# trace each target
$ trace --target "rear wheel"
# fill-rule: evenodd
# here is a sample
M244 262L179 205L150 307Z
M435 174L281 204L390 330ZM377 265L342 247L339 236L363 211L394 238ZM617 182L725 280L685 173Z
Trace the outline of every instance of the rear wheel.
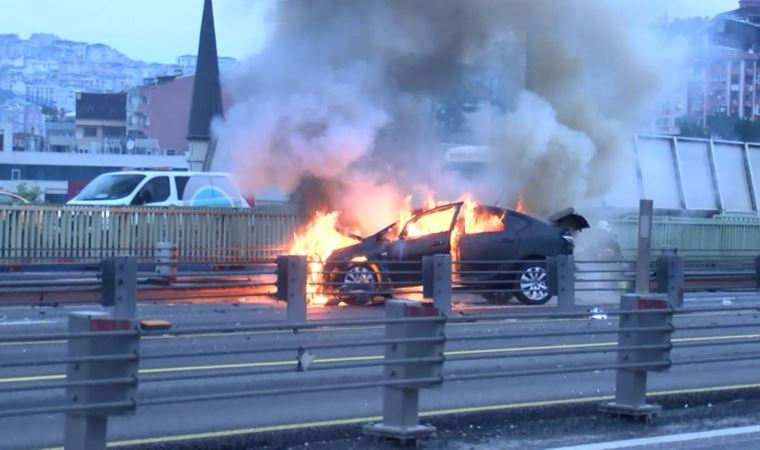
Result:
M353 306L359 306L364 305L371 301L377 294L379 277L375 271L370 267L366 265L353 265L348 267L342 275L342 284L340 285L338 298L342 301Z
M547 283L547 273L545 265L542 261L529 261L523 265L517 279L517 285L518 291L515 297L522 303L528 305L541 305L547 303L551 297Z

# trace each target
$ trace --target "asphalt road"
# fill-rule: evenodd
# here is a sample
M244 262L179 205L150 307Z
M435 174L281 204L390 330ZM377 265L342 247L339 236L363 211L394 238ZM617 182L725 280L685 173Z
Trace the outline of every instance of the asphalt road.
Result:
M380 380L383 369L379 366L327 369L354 363L378 362L384 350L380 345L358 346L360 342L383 338L383 326L356 326L349 329L327 328L300 332L280 331L221 333L204 336L152 336L141 341L141 377L138 401L167 399L171 397L290 387L311 387ZM125 444L173 441L189 436L219 439L243 434L311 428L329 423L364 423L381 413L382 389L370 389L247 397L141 407L136 415L111 419L108 440ZM527 318L448 325L447 334L445 373L451 375L474 374L479 372L584 368L614 363L616 319L595 318L540 320ZM477 381L449 381L440 388L421 392L421 409L429 416L512 410L551 405L580 405L602 401L614 393L615 370L593 370L585 372L497 378ZM676 364L700 359L760 354L760 320L758 310L745 312L715 312L676 317L676 326L704 326L708 329L675 332L672 359ZM650 392L672 395L711 391L728 392L760 386L760 373L756 361L673 366L668 372L650 374ZM249 303L173 305L140 305L139 317L171 320L174 329L209 325L232 326L284 319L282 305L263 300ZM55 446L62 442L63 420L62 414L0 418L0 448L33 448ZM67 313L83 307L0 308L0 337L65 330ZM0 361L23 362L65 356L65 343L57 340L33 343L0 342ZM0 366L0 389L62 380L63 365L14 367ZM0 393L0 408L34 407L62 399L62 390ZM382 317L382 307L346 308L312 308L309 319ZM686 304L695 307L756 304L756 298L739 294L721 293L691 297ZM315 350L314 370L296 373L297 346L324 343L358 344L338 349ZM501 312L537 312L542 308L494 307L466 300L455 308L457 315L486 315ZM575 332L583 330L583 336L471 339L480 336ZM587 300L591 304L613 307L614 297ZM285 345L292 347L290 351L267 351ZM590 352L561 356L560 351ZM214 355L210 353L237 351L241 354ZM734 326L726 329L708 328L723 324ZM548 352L550 356L535 356L535 352ZM262 352L246 354L247 349Z

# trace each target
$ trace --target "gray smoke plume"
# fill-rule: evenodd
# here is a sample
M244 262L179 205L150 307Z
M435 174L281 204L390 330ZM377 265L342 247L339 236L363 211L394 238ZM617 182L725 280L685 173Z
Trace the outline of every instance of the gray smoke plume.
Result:
M249 191L275 185L294 194L306 213L319 209L340 209L344 222L366 233L395 219L405 195L431 189L440 197L455 198L466 190L473 192L480 201L510 204L522 193L531 212L546 214L570 205L588 204L606 192L614 179L620 155L628 151L628 143L664 84L658 52L651 52L644 21L618 7L620 2L597 0L415 0L289 0L276 3L275 29L263 51L248 61L240 75L229 81L235 102L215 130L219 140L217 168L233 171ZM512 104L484 105L469 117L473 142L491 146L493 157L491 171L469 180L446 172L435 131L437 100L453 92L466 74L504 42L520 49L527 45L527 59L514 58L501 67L506 85L512 86ZM525 92L515 92L522 84Z

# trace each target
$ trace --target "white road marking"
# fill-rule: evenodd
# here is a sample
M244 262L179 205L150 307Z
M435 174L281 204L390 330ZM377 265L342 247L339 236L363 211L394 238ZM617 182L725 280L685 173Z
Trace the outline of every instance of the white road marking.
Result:
M14 321L0 321L0 326L8 326L27 325L31 325L48 324L60 322L57 320L16 320Z
M738 427L706 431L686 433L671 435L659 436L607 442L554 448L548 450L604 450L630 448L640 446L674 443L722 437L743 435L753 433L760 433L760 425Z

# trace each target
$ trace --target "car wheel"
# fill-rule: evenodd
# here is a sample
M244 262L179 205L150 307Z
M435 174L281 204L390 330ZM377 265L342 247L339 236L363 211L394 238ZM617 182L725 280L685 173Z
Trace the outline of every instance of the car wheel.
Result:
M379 279L376 272L370 267L366 265L353 265L348 267L342 275L342 282L339 295L340 300L350 305L355 306L365 305L373 299L378 289L378 283Z
M511 292L487 292L480 295L490 303L495 304L505 304L509 302L513 297L515 295Z
M516 294L517 299L522 303L528 305L541 305L547 303L551 297L547 283L547 271L545 265L540 261L533 261L522 266L520 274L518 276L517 283L518 291Z

